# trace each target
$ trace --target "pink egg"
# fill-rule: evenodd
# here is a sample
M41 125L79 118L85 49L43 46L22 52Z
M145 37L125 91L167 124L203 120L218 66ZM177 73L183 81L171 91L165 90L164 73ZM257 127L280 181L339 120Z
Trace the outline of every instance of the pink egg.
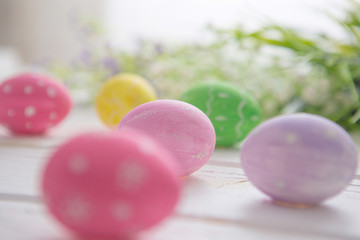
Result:
M138 132L128 130L123 132L97 133L89 133L81 135L72 139L59 148L50 159L44 171L42 183L44 199L52 214L64 225L79 235L87 237L112 238L131 235L156 224L167 216L171 214L178 200L180 192L180 184L175 172L176 168L171 163L172 155L153 140Z
M63 120L70 110L72 105L71 100L66 88L59 83L46 76L42 75L28 73L15 76L5 81L0 84L0 124L4 125L14 133L19 134L39 134L43 133L49 128L56 125L62 120Z
M179 175L184 176L189 175L204 165L209 159L214 151L215 143L215 133L214 128L210 120L201 110L190 104L181 101L171 100L157 100L140 105L128 113L119 123L118 129L131 128L144 132L155 139L168 149L175 156L175 160L179 168Z

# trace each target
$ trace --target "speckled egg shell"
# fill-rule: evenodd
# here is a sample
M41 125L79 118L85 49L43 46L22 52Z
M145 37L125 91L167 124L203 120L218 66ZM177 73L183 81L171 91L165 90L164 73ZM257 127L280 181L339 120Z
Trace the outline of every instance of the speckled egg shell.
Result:
M349 182L354 178L358 160L356 146L347 132L334 122L319 116L304 113L281 116L271 119L258 126L245 140L241 150L241 160L243 168L249 179L255 186L268 195L278 203L289 204L296 206L317 204L337 194L346 187Z
M188 90L182 95L180 99L193 105L199 108L209 117L214 126L216 134L216 146L231 146L238 142L242 141L254 127L262 121L262 116L260 108L257 102L247 93L241 91L235 86L226 83L214 82L204 82L193 87Z
M188 175L197 170L207 162L213 153L215 145L215 132L210 120L202 111L192 105L181 101L173 100L159 100L143 104L129 112L119 123L118 130L126 128L132 128L143 132L154 138L169 150L174 156L179 169L179 175L184 176Z
M176 170L171 164L173 156L156 142L140 133L128 130L123 132L99 133L86 133L69 140L56 151L45 166L42 182L43 195L47 206L53 215L66 227L79 235L97 239L114 238L131 235L156 224L167 216L172 213L180 194L180 184L175 172Z
M157 98L155 91L151 85L143 78L135 74L127 73L123 73L110 78L103 86L100 90L96 100L96 106L97 112L102 122L110 128L115 129L119 123L122 118L131 110L136 107L144 103L151 101L158 99Z
M4 125L14 133L19 134L40 134L44 132L49 128L56 125L62 120L63 120L70 110L72 105L70 97L66 88L61 84L56 82L49 77L42 75L29 73L25 73L11 78L5 81L0 84L0 123Z

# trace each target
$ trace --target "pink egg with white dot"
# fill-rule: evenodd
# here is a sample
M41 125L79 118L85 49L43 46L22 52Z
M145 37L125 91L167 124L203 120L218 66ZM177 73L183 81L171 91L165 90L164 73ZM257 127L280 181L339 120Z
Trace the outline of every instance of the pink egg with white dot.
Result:
M180 183L176 173L176 169L170 161L173 157L170 153L155 141L140 133L132 130L117 132L106 132L88 133L75 137L64 144L52 155L45 168L42 181L43 193L46 204L53 215L66 227L81 236L99 238L108 238L127 237L156 224L172 213L180 196Z
M72 101L66 88L62 85L49 77L43 75L28 73L24 74L21 74L6 80L0 84L0 124L4 125L11 131L16 134L39 134L44 133L47 129L56 125L63 120L70 110L72 105Z
M179 169L179 176L185 176L194 172L200 168L210 159L215 147L215 131L213 126L206 114L196 107L190 104L181 101L173 100L158 100L143 104L130 111L120 122L118 126L118 130L129 128L133 128L146 134L157 140L160 143L174 155L174 159Z
M351 181L355 177L358 161L357 149L351 137L345 130L335 123L325 118L315 115L302 113L276 117L266 121L253 130L244 142L241 151L241 162L248 179L260 190L271 197L276 203L288 206L303 207L315 205L341 192Z

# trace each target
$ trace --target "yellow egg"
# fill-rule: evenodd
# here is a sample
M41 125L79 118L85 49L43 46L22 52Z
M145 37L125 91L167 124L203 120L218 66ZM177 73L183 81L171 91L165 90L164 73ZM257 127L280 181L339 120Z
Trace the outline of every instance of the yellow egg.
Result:
M96 100L96 106L97 112L100 118L104 124L111 128L116 128L120 121L129 111L138 106L144 103L155 100L157 99L155 91L153 87L143 78L135 74L127 73L123 73L110 78L103 86L100 90Z

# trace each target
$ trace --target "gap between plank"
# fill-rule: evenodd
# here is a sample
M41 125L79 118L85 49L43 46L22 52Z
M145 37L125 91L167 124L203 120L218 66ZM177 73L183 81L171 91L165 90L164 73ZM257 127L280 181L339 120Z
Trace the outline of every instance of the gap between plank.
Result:
M278 230L284 233L288 233L289 235L298 234L306 235L316 237L321 237L331 240L329 239L340 240L338 239L347 240L359 240L359 238L357 237L345 236L337 234L319 232L309 231L311 232L306 232L296 229L282 228L278 226L275 230L274 226L270 226L263 224L258 224L241 220L235 220L220 218L212 217L206 216L208 217L195 216L184 214L175 213L175 217L186 220L199 221L207 222L215 224L227 225L231 225L235 226L252 228L258 231L260 227L265 231L274 231Z

